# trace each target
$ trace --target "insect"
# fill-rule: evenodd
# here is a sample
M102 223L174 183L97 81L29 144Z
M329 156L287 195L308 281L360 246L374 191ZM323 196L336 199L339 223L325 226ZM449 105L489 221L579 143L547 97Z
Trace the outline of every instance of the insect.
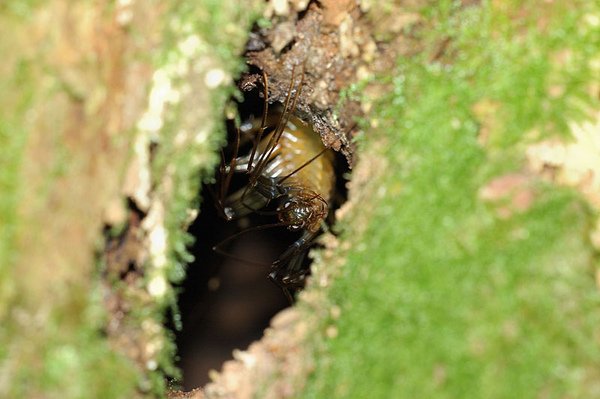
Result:
M239 219L251 214L256 214L275 217L275 222L253 227L228 238L212 249L222 254L229 256L221 247L239 235L250 231L278 227L299 232L299 236L270 266L269 278L281 288L289 300L293 301L292 293L303 286L309 270L304 264L306 254L323 225L329 213L329 205L335 185L334 156L332 150L325 148L316 132L293 113L302 89L304 78L303 71L299 85L295 88L294 68L285 103L269 107L268 99L269 89L267 74L263 72L263 92L264 102L262 115L259 121L243 123L236 131L235 140L230 160L226 161L223 151L216 187L216 203L223 218L229 221ZM246 183L238 190L231 190L232 180L240 175L247 177ZM241 140L251 141L251 148L247 154L239 155Z

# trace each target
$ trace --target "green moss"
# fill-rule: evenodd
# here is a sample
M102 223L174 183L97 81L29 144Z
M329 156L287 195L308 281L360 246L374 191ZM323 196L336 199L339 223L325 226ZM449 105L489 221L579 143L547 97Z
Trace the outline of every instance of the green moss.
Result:
M14 134L17 130L4 120L0 120L0 191L4 193L0 199L0 219L2 222L0 226L0 265L7 265L13 261L13 255L14 241L17 225L16 207L19 197L19 186L18 182L19 172L25 136L22 134ZM1 268L0 272L7 271Z
M180 99L167 104L163 125L157 138L158 145L152 164L152 178L156 196L165 206L164 225L168 239L168 264L165 269L166 277L171 283L179 283L185 276L185 267L194 259L188 250L194 239L186 231L190 218L190 212L199 208L201 199L199 193L202 182L211 177L218 158L218 150L224 139L224 107L234 91L233 79L243 70L243 63L240 57L251 23L257 18L261 5L257 2L250 2L243 7L234 3L206 0L199 2L177 2L169 9L164 35L165 40L156 60L157 69L166 74L174 91L179 93ZM172 334L165 333L164 348L158 359L159 371L175 379L179 378L179 373L174 364L176 349ZM180 324L175 291L171 289L158 302L153 317L162 324L168 306L176 327ZM222 82L212 86L207 77L211 71L218 71L225 77ZM162 375L151 378L157 392L165 391L165 380ZM182 71L181 64L188 66Z
M21 18L27 18L31 16L35 8L40 2L40 0L8 0L0 4L0 13L11 16Z
M5 393L11 397L19 398L24 397L41 396L49 398L118 398L135 397L139 376L133 363L122 355L117 354L109 345L101 331L104 322L103 313L98 296L99 288L85 303L71 304L55 311L42 328L23 334L16 330L14 325L6 325L6 331L12 338L4 349L15 351L17 347L22 351L20 360L27 359L37 359L35 363L21 364L14 370L6 369L11 372L10 391ZM85 308L83 320L72 317L80 307ZM14 359L4 359L4 361L16 361Z
M37 378L40 391L45 393L45 397L68 398L80 398L89 397L104 398L135 397L139 376L133 364L123 356L116 354L97 330L91 330L81 329L75 337L68 337L58 342L48 342L42 357L44 367L40 375L28 376L21 376L22 383L15 386L27 387L27 379L32 378ZM104 376L115 376L112 378L104 378Z
M0 53L7 54L5 61L0 69L0 194L0 250L0 320L7 315L10 302L15 293L15 289L11 282L13 275L10 267L16 260L15 243L19 227L19 220L16 212L22 191L20 177L24 149L28 136L24 128L19 122L31 103L35 87L29 80L30 76L30 63L15 57L13 49L17 39L13 32L14 27L18 24L15 17L8 12L4 13L0 12L0 35L6 39L0 41ZM0 362L4 357L6 348L1 348L0 353ZM18 62L18 68L11 67ZM0 331L0 339L3 337Z
M180 47L182 41L193 36L201 43L191 58L188 53L189 73L170 77L173 87L179 91L181 101L167 104L162 127L150 139L158 144L152 164L154 198L164 206L163 222L168 238L168 265L159 271L173 283L184 277L184 266L191 258L186 249L192 239L184 232L190 209L197 209L199 186L217 161L216 149L223 136L220 125L225 101L232 91L231 79L207 90L203 87L208 70L219 70L231 78L241 70L240 52L250 25L260 5L258 1L243 5L207 0L198 2L167 1L151 16L158 22L151 27L132 24L114 49L102 35L118 35L112 24L113 3L97 13L106 16L112 28L98 31L100 55L89 56L88 48L61 43L68 28L78 32L78 23L103 25L101 19L87 20L75 14L96 15L83 5L68 12L61 2L13 1L0 5L0 52L6 56L0 68L0 232L0 364L3 374L0 380L0 396L64 398L165 396L165 375L176 376L174 338L161 328L167 306L174 304L175 293L169 288L164 296L151 297L143 280L127 288L114 282L110 289L134 309L121 320L132 340L145 337L144 324L152 327L147 334L162 351L148 364L136 364L115 349L126 351L103 334L106 322L101 297L96 290L103 276L95 271L92 263L81 264L83 259L92 259L91 253L80 256L87 248L72 248L75 255L55 248L62 232L73 226L83 236L100 234L100 208L107 204L86 204L91 198L81 198L76 210L89 206L88 212L71 212L72 199L81 187L103 187L102 194L114 192L123 174L123 170L96 170L122 165L123 150L112 165L104 162L102 150L119 152L135 132L129 128L97 147L89 145L88 136L98 137L92 127L82 126L65 134L77 105L106 100L106 85L114 83L111 67L129 67L117 63L124 60L145 67L174 68L188 49ZM26 244L36 253L53 252L46 263L43 255L34 259L40 263L13 266L19 256L15 240L32 237ZM34 290L18 290L29 276L16 275L15 269L35 273L38 267L55 270L56 282L47 288L42 278L32 278ZM88 122L95 127L108 122L87 114L89 105L74 124ZM65 25L43 26L46 16L59 15L65 14ZM40 155L44 160L23 158L29 140L35 156ZM40 181L23 181L21 170L27 170ZM138 76L127 76L136 86L145 85ZM23 205L23 191L36 203ZM157 272L149 261L147 277ZM125 48L131 58L117 59ZM44 46L37 46L40 35L44 35ZM65 62L62 51L74 56ZM25 223L28 217L40 225Z
M386 79L391 89L363 124L367 133L360 142L362 160L384 158L386 173L373 173L370 189L341 227L341 240L351 248L337 255L346 259L341 275L327 293L331 302L341 308L340 318L323 320L323 328L332 325L338 330L335 338L322 338L316 351L317 367L303 397L386 398L390 397L491 398L540 397L591 397L599 394L596 366L600 351L593 345L600 319L596 310L600 302L592 274L594 254L585 240L590 214L573 193L539 184L532 187L537 195L529 210L500 219L494 206L480 202L479 191L493 177L522 170L524 144L533 138L528 132L538 131L534 138L566 134L566 123L584 114L584 104L597 106L586 92L594 74L589 70L590 46L598 41L598 28L581 29L582 14L600 9L591 2L545 5L542 11L536 2L503 3L503 9L495 9L486 2L482 7L460 7L460 2L446 2L422 11L428 28L421 31L425 49L432 49L448 36L451 40L444 56L431 62L431 53L398 61L398 68ZM490 138L484 147L478 140L482 122L474 117L473 106L483 100L498 104ZM572 62L556 63L555 53L569 48ZM549 97L549 85L557 83L565 87L562 96ZM364 232L359 224L366 215L369 221ZM540 12L546 25L539 28Z
M201 182L211 176L214 167L218 159L216 151L222 143L224 135L223 110L227 99L234 92L234 85L224 84L209 91L184 94L183 101L169 109L164 127L161 131L160 144L153 167L155 184L159 185L165 178L172 179L173 190L166 217L167 228L171 238L170 242L172 267L169 273L171 281L178 282L184 277L183 268L193 259L187 251L192 239L185 231L185 224L189 217L189 210L198 208L201 199L198 195ZM175 80L174 85L178 91L186 86L196 89L207 89L201 85L195 85L187 80L203 79L211 67L223 71L229 79L239 74L243 66L240 56L250 24L258 17L259 3L250 3L245 7L208 0L200 3L188 2L179 3L171 9L169 19L171 23L165 33L166 41L159 56L159 67L168 66L183 58L180 43L187 37L197 37L202 43L192 58L186 59L195 70ZM177 142L176 136L184 132L187 136L184 146ZM205 57L205 65L196 63Z

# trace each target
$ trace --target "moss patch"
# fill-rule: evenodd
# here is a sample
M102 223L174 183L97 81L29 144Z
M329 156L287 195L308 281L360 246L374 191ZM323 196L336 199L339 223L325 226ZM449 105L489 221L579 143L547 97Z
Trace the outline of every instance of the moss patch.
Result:
M326 295L334 312L322 313L322 339L315 354L317 367L303 397L564 397L590 397L598 394L596 359L600 354L595 343L600 316L595 311L600 301L593 277L594 254L585 239L591 216L574 194L545 185L524 170L524 145L541 137L567 134L566 123L585 114L585 108L599 104L587 93L593 74L590 65L599 27L583 24L586 14L598 15L600 10L590 2L541 6L533 2L493 3L465 7L456 2L444 2L438 6L420 9L422 29L414 31L424 43L421 55L398 59L393 75L381 77L388 91L375 105L375 112L362 124L367 133L360 141L362 162L356 173L367 173L366 195L359 186L352 191L350 201L359 196L338 227L343 231L339 247L327 261L345 263ZM506 195L489 201L483 193L496 178L508 176L524 183ZM369 162L380 159L372 165L386 169L369 172ZM317 265L317 276L327 272L326 265ZM550 88L560 84L559 92Z
M191 209L197 208L199 183L216 161L215 149L222 136L215 127L232 87L228 84L242 66L237 56L246 36L254 5L224 4L218 1L149 3L129 2L72 3L56 0L45 2L10 2L0 5L0 49L6 56L0 68L0 325L1 397L131 397L165 395L165 374L175 375L173 347L161 324L165 309L174 296L168 282L182 278L188 240L183 232ZM142 277L124 288L119 279L104 278L108 273L96 256L103 242L102 226L117 221L132 186L123 175L139 150L137 133L145 133L146 155L152 150L152 164L143 164L150 176L148 197L163 210L148 231L163 229L165 261L158 265L154 254L139 264ZM128 346L109 338L114 315L101 306L114 295L127 298L119 303L134 307L117 308L124 327L135 344ZM147 108L162 103L160 126L150 132L141 121ZM173 91L150 94L167 75ZM141 362L132 353L140 347L152 355ZM191 73L164 75L169 72L185 70ZM123 226L113 225L115 233Z

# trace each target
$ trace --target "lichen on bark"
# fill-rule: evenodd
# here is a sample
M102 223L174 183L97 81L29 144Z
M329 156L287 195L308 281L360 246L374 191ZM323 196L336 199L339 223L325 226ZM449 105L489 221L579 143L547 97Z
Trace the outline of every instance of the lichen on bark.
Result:
M173 298L169 282L181 277L181 262L185 262L185 219L198 202L197 193L202 170L209 170L215 161L214 148L220 140L216 120L220 120L232 77L240 71L239 54L257 2L241 8L238 4L135 1L69 3L57 0L42 3L10 1L0 6L0 47L6 55L1 67L0 124L2 156L1 265L0 397L129 397L164 394L166 384L163 373L174 373L172 346L162 324L165 308ZM102 256L105 235L120 234L131 220L126 198L137 207L143 217L138 237L140 246L131 275L110 267ZM160 108L162 120L156 119L156 107Z

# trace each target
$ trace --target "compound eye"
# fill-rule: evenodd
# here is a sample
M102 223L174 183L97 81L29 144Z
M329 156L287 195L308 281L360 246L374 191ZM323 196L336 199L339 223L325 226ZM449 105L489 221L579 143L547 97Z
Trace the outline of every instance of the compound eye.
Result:
M295 202L293 201L286 201L283 206L284 211L289 209L295 205Z

